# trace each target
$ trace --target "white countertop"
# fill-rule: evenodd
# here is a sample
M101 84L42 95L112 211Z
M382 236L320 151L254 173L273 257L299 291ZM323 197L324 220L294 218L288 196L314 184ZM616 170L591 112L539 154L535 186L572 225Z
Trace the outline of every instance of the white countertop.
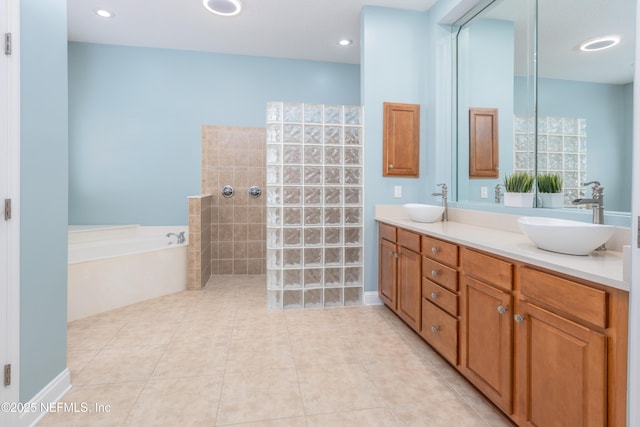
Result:
M626 291L630 289L629 283L623 281L623 261L622 252L610 250L602 252L594 252L587 256L577 256L560 254L546 251L537 248L534 243L523 234L515 232L452 221L445 222L425 223L414 222L405 214L386 212L376 210L376 220L392 225L446 240L459 244L489 252L516 260L608 286Z

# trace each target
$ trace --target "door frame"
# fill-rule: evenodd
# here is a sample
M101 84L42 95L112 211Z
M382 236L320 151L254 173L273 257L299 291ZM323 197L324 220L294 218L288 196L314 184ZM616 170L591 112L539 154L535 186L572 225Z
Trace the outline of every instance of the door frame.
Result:
M6 161L2 166L7 168L7 181L8 193L6 197L12 199L12 209L11 218L7 222L7 299L6 303L7 317L6 334L7 362L2 363L11 363L11 385L5 389L5 397L8 402L19 402L20 394L19 346L20 342L20 244L20 76L19 21L20 0L3 0L3 6L6 12L4 20L1 24L3 31L3 38L5 32L11 33L12 41L12 50L11 55L5 55L7 76L5 81L0 83L7 86L7 143L8 155ZM18 425L18 414L8 414L7 425L11 426Z

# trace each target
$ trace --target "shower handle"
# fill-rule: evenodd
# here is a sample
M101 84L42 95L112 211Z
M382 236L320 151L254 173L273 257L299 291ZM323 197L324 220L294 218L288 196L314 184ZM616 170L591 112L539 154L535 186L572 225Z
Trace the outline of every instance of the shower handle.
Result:
M251 186L248 191L250 197L254 198L258 198L261 196L262 192L261 188L258 186L254 186L256 185L252 186Z
M230 198L233 197L234 193L234 190L232 186L230 185L225 185L221 190L221 195L226 198Z

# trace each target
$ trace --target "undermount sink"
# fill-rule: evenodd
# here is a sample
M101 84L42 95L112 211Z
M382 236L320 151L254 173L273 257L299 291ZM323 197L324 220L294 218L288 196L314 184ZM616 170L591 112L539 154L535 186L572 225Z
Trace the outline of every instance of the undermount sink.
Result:
M613 234L616 228L612 226L588 223L561 219L541 217L519 217L518 222L520 227L527 237L535 243L538 248L559 253L574 255L587 255L607 241Z
M403 204L404 209L412 220L418 222L429 223L441 220L444 207L440 206L423 204L413 203Z

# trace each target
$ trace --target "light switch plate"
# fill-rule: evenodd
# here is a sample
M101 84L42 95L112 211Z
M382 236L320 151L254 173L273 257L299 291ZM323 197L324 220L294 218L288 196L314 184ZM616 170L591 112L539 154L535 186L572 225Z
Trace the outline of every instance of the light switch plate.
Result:
M483 200L484 199L488 198L488 188L486 187L480 187L480 196Z
M394 186L394 198L401 198L402 196L402 186Z

